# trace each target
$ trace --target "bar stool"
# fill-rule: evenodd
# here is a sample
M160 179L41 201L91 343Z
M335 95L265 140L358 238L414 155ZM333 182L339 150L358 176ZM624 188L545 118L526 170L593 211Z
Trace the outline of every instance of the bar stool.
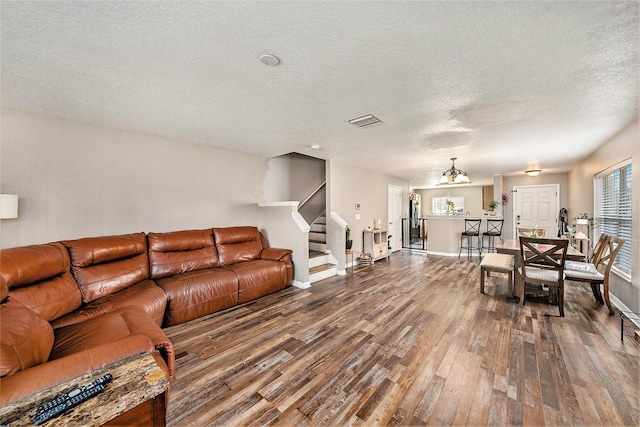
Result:
M471 258L471 254L473 239L475 236L477 240L477 247L480 257L482 252L480 242L480 229L481 219L465 219L465 231L461 233L460 245L459 254L460 259L461 250L465 247L467 250L467 256L469 260ZM466 236L466 246L463 246L463 240Z
M487 231L482 233L482 249L484 249L484 243L485 237L488 237L488 248L486 252L495 251L495 237L499 237L501 241L501 238L504 219L487 219Z

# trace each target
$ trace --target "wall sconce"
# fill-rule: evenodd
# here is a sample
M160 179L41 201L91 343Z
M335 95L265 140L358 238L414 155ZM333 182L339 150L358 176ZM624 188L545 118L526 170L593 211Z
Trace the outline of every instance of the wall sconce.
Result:
M4 194L0 194L0 219L12 219L18 217L18 195Z
M533 177L534 177L540 174L541 170L539 169L532 169L530 170L526 170L525 172L528 176Z

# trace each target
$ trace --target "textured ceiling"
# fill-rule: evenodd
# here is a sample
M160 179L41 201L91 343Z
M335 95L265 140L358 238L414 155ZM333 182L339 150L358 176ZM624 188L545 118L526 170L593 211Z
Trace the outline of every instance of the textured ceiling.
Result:
M480 2L224 2L202 1L175 2L1 1L1 93L4 106L267 157L293 152L333 159L407 179L414 188L433 186L454 155L458 167L466 170L474 183L491 183L493 174L516 175L536 163L544 172L565 171L638 116L640 22L638 2ZM346 120L371 112L385 123L360 130ZM280 66L270 68L258 60L265 52L280 57ZM309 148L316 143L322 148L316 152Z

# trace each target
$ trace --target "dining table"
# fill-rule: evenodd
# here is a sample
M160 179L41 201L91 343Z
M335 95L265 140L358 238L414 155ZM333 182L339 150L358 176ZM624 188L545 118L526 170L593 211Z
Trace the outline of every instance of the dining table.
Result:
M513 239L506 239L496 243L496 252L499 253L513 255L514 259L514 263L513 286L509 288L516 290L515 294L508 295L508 300L519 300L524 293L524 289L518 289L520 281L520 271L521 261L520 244L519 240ZM569 244L567 251L566 260L579 261L585 261L585 255L577 249L570 245ZM551 300L553 300L554 296L550 295Z

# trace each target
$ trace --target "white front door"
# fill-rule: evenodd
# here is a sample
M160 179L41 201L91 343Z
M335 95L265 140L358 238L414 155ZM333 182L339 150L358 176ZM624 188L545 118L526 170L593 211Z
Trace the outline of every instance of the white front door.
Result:
M402 188L394 185L388 185L388 235L392 235L390 240L391 244L392 252L397 251L401 249L401 240L402 194Z
M533 229L544 229L544 236L548 238L556 238L558 229L559 184L552 184L551 185L529 186L522 186L514 187L514 194L515 198L514 207L514 237L518 238L518 228Z

